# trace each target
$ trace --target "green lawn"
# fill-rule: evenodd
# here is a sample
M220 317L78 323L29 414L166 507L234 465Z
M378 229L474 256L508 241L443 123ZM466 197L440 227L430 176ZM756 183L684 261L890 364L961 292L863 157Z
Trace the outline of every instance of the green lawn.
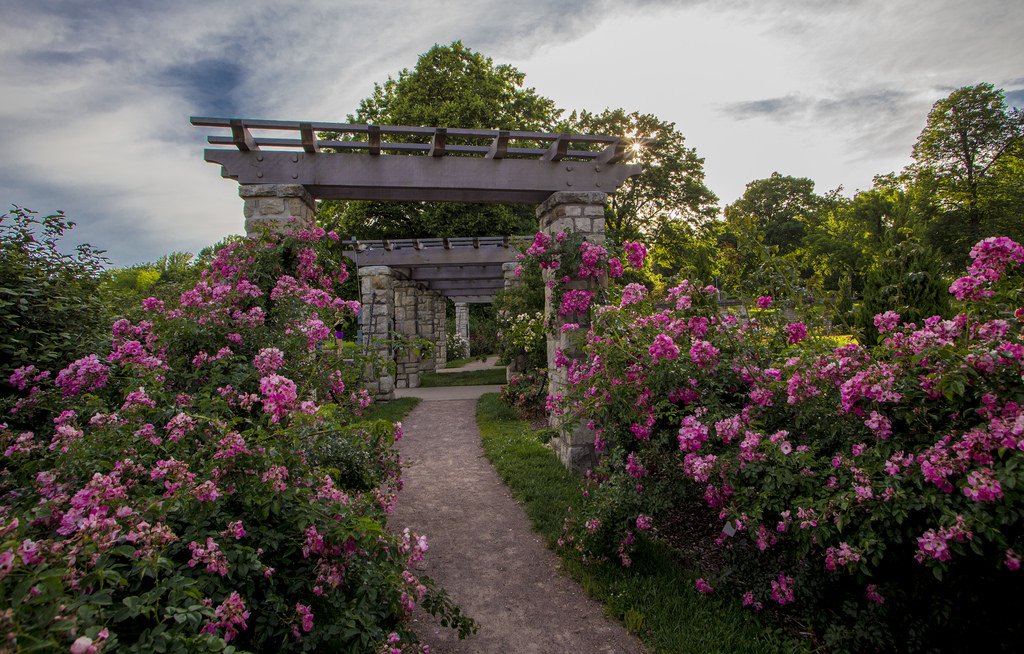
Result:
M444 368L451 369L461 368L469 363L486 360L486 356L478 356L474 357L470 357L455 359L447 362Z
M388 402L374 403L365 410L363 416L363 420L387 420L391 422L400 421L419 404L421 398L409 397L398 398Z
M787 640L780 631L764 624L732 598L700 595L694 588L694 576L675 563L670 548L660 543L641 539L630 569L614 564L583 564L575 553L559 551L567 572L580 583L587 593L604 603L607 611L641 639L652 652L783 652L808 650L803 644ZM534 431L501 402L496 393L482 396L477 406L477 419L485 452L516 499L523 505L535 528L552 546L560 535L567 507L578 510L581 500L579 480L562 466L551 449L545 446Z
M422 373L420 387L437 387L479 385L506 384L506 370L503 366L494 368L453 373Z

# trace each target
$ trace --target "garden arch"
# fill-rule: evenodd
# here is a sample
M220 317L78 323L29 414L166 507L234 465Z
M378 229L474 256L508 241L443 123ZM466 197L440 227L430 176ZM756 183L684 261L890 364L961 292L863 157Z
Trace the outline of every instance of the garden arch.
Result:
M247 230L252 235L260 225L294 219L300 227L314 224L315 199L473 202L536 204L540 230L550 234L572 229L597 242L604 241L606 196L643 168L626 162L635 149L653 143L652 139L526 131L350 124L342 123L191 117L193 126L226 129L229 135L209 135L204 159L222 166L222 176L239 182ZM457 298L456 302L489 302L497 289L511 282L515 254L507 238L413 239L351 242L350 252L357 265L363 309L364 339L387 335L392 326L401 334L444 342L442 295ZM554 440L562 462L574 469L588 469L594 461L593 435L581 427ZM397 379L375 379L378 397L390 398L395 384L416 385L420 371L435 368L440 357L427 361L408 357L399 361ZM565 335L548 337L549 391L556 394L567 385L566 371L553 365L556 349L571 358L578 353ZM545 311L550 320L556 317L548 295Z

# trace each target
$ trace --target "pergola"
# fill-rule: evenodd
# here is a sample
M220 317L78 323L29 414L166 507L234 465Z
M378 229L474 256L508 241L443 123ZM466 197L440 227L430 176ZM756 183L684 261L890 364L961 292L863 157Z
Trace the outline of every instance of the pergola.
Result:
M608 193L614 192L626 179L641 172L641 165L625 163L636 149L653 144L653 139L527 131L192 117L193 126L223 129L222 134L209 136L204 159L222 166L222 176L239 182L248 234L255 233L260 225L292 223L313 225L316 199L489 203L526 203L536 205L540 229L551 234L566 230L580 231L596 242L604 239L604 204ZM386 344L392 333L434 341L436 356L425 360L413 351L397 355L397 378L382 375L374 381L377 397L390 398L395 385L418 386L419 373L444 363L444 300L451 297L468 328L467 303L492 301L496 291L513 283L514 242L506 237L349 241L349 254L357 266L363 310L361 318L365 343L385 356L396 356ZM578 430L554 440L563 462L578 470L593 462L593 438ZM550 391L556 393L568 383L564 372L552 364L557 349L570 358L577 350L563 335L548 337ZM546 315L555 319L552 307L546 305Z

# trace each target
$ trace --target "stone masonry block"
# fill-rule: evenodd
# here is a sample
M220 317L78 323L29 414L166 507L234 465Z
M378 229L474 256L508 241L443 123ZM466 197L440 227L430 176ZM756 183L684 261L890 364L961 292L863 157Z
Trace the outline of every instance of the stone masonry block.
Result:
M258 204L258 213L265 215L276 215L283 214L285 208L284 199L272 197L264 197L259 199Z

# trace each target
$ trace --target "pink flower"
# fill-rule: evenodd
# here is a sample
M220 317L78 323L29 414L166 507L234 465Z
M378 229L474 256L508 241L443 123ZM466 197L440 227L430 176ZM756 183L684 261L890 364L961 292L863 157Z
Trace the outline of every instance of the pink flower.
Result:
M652 526L652 521L650 517L640 513L637 517L635 522L636 526L639 530L644 531L649 530Z
M638 270L642 268L647 254L647 249L642 243L636 242L628 242L623 242L622 246L626 256L627 262L631 267Z
M55 386L61 388L65 397L77 395L83 392L92 392L103 388L107 382L109 369L100 362L97 354L91 354L86 357L77 360L59 372L54 382ZM14 384L24 387L24 381L19 384ZM16 377L12 374L12 380Z
M885 600L883 596L878 592L878 588L876 584L867 584L865 591L865 597L870 601L877 604L884 604Z
M585 314L588 310L594 294L588 291L579 289L573 289L566 292L562 299L559 315L564 317L573 314Z
M710 342L699 339L695 339L690 350L690 359L700 368L707 368L715 365L719 352L718 348L714 347Z
M788 325L786 329L787 330L788 342L792 344L796 344L804 340L807 334L807 330L805 326L802 322L796 322Z
M776 580L771 580L771 596L774 601L780 605L784 605L789 604L795 601L795 594L792 586L794 582L793 578L779 573Z
M759 296L756 302L757 307L761 309L766 309L770 307L773 302L773 296L768 296L763 295Z
M679 348L675 343L671 336L661 333L656 336L653 343L648 349L654 363L661 359L676 359L679 355Z
M301 638L300 628L302 633L307 633L311 632L314 626L314 615L311 607L300 603L296 603L295 610L301 624L293 626L293 635L297 638Z
M260 383L260 390L263 397L264 411L271 415L271 422L276 423L288 414L288 411L294 407L297 396L296 384L291 380L280 375L274 374L261 378Z
M647 289L644 285L636 283L631 283L624 287L620 304L620 308L640 303L647 297Z
M901 318L900 314L893 311L886 311L886 312L874 315L873 323L880 333L884 333L892 331L896 329Z
M714 589L706 580L702 578L698 578L695 582L695 587L699 592L707 594L712 593Z
M222 576L228 575L228 564L226 556L213 539L208 537L205 546L201 545L195 541L190 542L188 548L192 553L191 559L188 563L189 567L195 567L200 564L205 564L206 570L210 572L215 572Z

